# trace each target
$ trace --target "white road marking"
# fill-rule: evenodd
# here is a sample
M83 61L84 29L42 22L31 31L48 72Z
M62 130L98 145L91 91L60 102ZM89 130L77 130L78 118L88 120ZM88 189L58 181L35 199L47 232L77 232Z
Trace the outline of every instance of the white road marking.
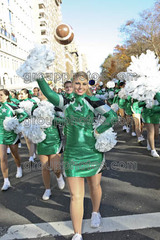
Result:
M117 140L117 142L122 143L126 143L126 141L122 140Z
M82 232L84 233L109 232L122 231L140 229L153 228L160 227L160 212L155 213L141 214L123 216L103 218L102 221L103 222L101 227L94 229L90 227L90 218L89 220L87 219L83 220L83 228ZM33 224L18 225L12 226L8 229L7 233L0 238L0 240L4 240L23 239L41 238L49 236L65 236L73 234L73 230L71 221L63 221L61 222L53 222Z

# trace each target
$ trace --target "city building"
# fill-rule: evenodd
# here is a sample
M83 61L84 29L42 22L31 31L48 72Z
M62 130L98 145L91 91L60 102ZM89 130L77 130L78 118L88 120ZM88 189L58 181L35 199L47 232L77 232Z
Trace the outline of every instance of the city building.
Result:
M37 86L36 82L25 84L23 80L17 76L16 71L19 66L25 61L30 51L34 46L36 44L49 44L51 49L55 52L55 59L53 65L47 71L49 77L47 81L54 84L57 88L62 87L65 81L72 76L74 72L87 69L87 64L85 59L79 51L74 39L71 44L65 46L60 44L55 40L54 35L55 30L58 24L62 23L62 17L61 8L62 0L33 0L35 1L27 0L1 0L0 3L0 85L5 88L10 89L20 89L25 87L31 89L35 86Z
M37 22L33 20L38 19L38 8L38 4L36 4L37 0L33 1L27 0L20 0L22 1L14 0L1 0L0 5L0 84L4 86L4 87L8 89L14 87L18 87L25 86L22 79L19 78L16 73L16 69L24 62L30 50L34 45L34 43L38 41L38 35Z

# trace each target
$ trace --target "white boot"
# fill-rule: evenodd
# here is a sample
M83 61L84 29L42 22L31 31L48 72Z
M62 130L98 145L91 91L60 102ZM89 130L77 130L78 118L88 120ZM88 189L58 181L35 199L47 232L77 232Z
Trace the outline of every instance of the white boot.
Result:
M145 140L143 136L141 135L142 136L138 137L138 143L139 143Z
M92 212L91 221L91 227L94 228L98 228L100 226L101 222L101 216L99 212Z
M82 235L77 233L72 237L72 240L83 240Z
M4 178L4 183L1 189L1 191L5 191L9 189L11 186L10 182L8 178Z
M136 132L132 132L131 136L132 135L134 138L136 136Z
M63 175L61 174L59 178L56 178L57 180L58 185L59 189L62 189L60 190L64 189L65 185L64 178L63 180Z
M155 150L151 150L151 156L157 158L159 158L160 157L156 150L154 149Z
M21 167L17 167L16 179L17 178L21 178L22 176L22 168Z
M51 189L46 189L42 197L42 199L46 201L47 199L48 201L51 195Z

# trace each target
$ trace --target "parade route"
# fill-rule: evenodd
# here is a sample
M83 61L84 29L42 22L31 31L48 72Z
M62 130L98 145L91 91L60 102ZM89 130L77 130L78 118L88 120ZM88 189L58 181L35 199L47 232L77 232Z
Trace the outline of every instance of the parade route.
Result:
M152 158L144 145L138 145L135 138L121 130L121 125L116 128L118 139L118 143L115 148L106 154L106 169L103 173L102 180L102 187L103 193L100 211L103 219L103 225L98 229L94 229L90 228L91 204L88 187L86 183L86 189L84 205L83 234L85 240L137 240L160 240L160 230L160 177L159 173L160 167L160 159ZM10 155L9 156L9 174L12 186L7 192L0 192L0 240L24 239L43 240L49 239L59 240L70 239L73 233L69 210L69 191L67 185L64 190L59 191L54 173L51 175L52 195L49 201L43 201L41 198L44 191L44 187L42 181L39 159L36 159L36 163L31 166L28 163L27 149L23 138L22 140L22 148L19 150L22 158L23 176L20 180L15 178L16 167ZM157 150L160 151L160 145L157 141ZM1 186L3 178L0 174L0 180Z
M160 211L159 213L141 214L137 215L121 216L117 217L103 218L102 221L102 225L99 229L94 229L90 227L90 220L84 220L83 223L83 229L82 233L84 234L93 233L98 233L96 232L102 233L122 231L135 230L140 229L155 228L160 227ZM19 225L11 226L8 230L6 234L2 237L0 239L3 240L22 239L26 239L41 238L49 236L62 236L69 235L73 234L72 225L71 221L66 221L64 222L56 222L33 224Z

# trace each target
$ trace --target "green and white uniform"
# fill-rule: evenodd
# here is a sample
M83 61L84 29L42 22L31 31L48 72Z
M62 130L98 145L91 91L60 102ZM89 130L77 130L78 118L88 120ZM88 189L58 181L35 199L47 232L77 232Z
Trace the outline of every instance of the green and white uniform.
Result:
M158 93L155 95L154 106L150 109L145 107L142 101L141 103L140 101L139 106L141 105L144 106L142 113L142 119L144 123L160 124L160 93Z
M46 135L46 139L41 142L37 144L37 153L40 155L46 155L57 154L62 152L62 143L60 135L59 126L58 128L58 123L63 123L64 121L64 120L57 117L54 117L54 120L52 122L52 126L45 128L44 132ZM59 109L55 108L55 110L59 111Z
M4 103L0 103L0 144L9 145L15 144L17 141L19 137L14 131L7 131L4 129L3 122L4 121L6 117L11 117L18 116L16 117L20 120L18 121L21 122L26 118L28 117L28 114L21 109L16 105L12 103L6 102Z
M131 108L132 104L132 100L130 96L128 96L127 99L125 99L119 98L119 101L118 102L119 108L124 109L126 115L132 115L132 111Z
M132 113L135 114L141 114L143 109L143 107L140 107L139 104L138 100L134 99L133 102L133 103L131 107Z
M74 94L74 98L70 100L61 95L59 95L50 89L50 88L44 79L40 79L38 82L40 88L43 93L51 103L63 110L65 115L66 127L66 144L64 152L64 161L63 159L64 172L67 177L87 177L92 176L100 172L104 164L105 160L102 153L98 152L95 148L95 143L96 141L94 136L93 127L94 117L98 114L103 115L106 119L104 123L97 128L97 132L101 133L108 129L112 126L113 122L117 121L117 115L109 106L104 104L104 102L92 96L92 97L85 94L81 96Z

